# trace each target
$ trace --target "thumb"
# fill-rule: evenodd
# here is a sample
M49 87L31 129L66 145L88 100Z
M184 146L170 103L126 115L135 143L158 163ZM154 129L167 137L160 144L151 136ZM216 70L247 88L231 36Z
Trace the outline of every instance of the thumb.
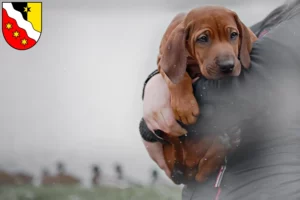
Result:
M161 169L164 170L164 171L169 178L171 177L171 173L168 167L164 158L163 154L160 155L162 156L158 156L156 160L156 162Z

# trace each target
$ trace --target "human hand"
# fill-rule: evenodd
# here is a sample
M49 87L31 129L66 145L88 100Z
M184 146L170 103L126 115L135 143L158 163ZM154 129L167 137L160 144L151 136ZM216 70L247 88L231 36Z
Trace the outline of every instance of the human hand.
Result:
M145 88L143 108L143 117L148 127L152 132L155 130L160 130L164 132L173 136L179 136L183 135L188 132L180 126L176 120L173 111L171 107L170 94L169 89L163 78L159 73L149 80Z
M169 178L171 177L171 173L166 163L163 152L163 147L161 143L159 142L151 143L153 142L148 142L144 140L143 139L144 146L145 146L148 153L152 160L157 163L157 164L166 174Z

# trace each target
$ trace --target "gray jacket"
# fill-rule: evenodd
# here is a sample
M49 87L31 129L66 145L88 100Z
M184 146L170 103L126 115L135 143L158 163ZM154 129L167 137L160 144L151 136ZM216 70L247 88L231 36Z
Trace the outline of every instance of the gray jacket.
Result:
M238 126L241 131L241 144L235 153L228 157L228 163L219 188L214 187L218 173L212 176L205 184L191 184L184 187L182 196L184 200L214 200L218 194L220 200L272 200L287 200L300 199L300 68L300 1L295 1L293 5L288 8L283 6L276 10L266 19L251 28L258 35L266 28L269 32L255 43L251 55L251 69L243 72L242 76L233 79L212 84L212 81L200 80L194 86L196 96L201 108L210 105L214 111L210 118L205 115L193 126L186 127L189 132L197 131L201 133L220 127L217 131L224 131L233 126Z

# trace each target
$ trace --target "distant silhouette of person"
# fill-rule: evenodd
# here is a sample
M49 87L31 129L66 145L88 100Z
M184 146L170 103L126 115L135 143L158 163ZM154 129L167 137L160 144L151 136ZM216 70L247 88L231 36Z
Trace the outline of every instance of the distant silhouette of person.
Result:
M43 169L41 173L41 185L45 185L45 183L48 178L49 176L50 178L50 174L48 169Z
M129 177L124 174L123 167L121 164L117 163L118 164L115 164L114 168L116 175L116 179L114 181L118 188L119 187L124 188L132 186L135 187L140 187L141 185L138 181L133 178L129 176Z
M58 175L64 175L65 173L65 167L63 163L62 162L58 162L57 165L57 169Z
M117 174L117 179L119 180L123 180L124 178L122 166L119 164L118 163L115 167L115 171Z
M46 177L51 175L50 174L48 170L49 169L43 169L42 172L42 177Z
M151 184L153 185L157 182L158 178L158 172L155 168L153 171L152 169L152 174L151 175L152 179Z
M93 186L97 186L99 185L99 181L101 173L100 169L99 167L95 165L94 167L93 165L92 174L93 172L92 183Z

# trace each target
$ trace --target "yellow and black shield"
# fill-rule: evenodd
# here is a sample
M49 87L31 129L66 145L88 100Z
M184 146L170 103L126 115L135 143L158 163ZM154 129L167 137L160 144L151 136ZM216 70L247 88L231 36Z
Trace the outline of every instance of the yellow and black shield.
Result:
M42 29L42 2L2 2L2 31L5 39L8 44L12 47L19 50L26 50L32 48L38 41L41 35Z

